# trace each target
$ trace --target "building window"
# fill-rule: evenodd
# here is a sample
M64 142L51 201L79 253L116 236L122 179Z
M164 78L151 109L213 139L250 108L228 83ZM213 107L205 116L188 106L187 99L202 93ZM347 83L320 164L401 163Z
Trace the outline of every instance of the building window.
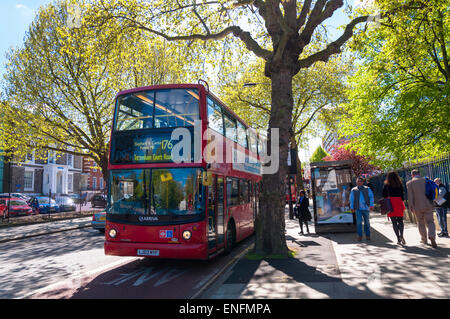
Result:
M100 189L103 189L104 186L102 185L104 185L103 180L104 179L100 178Z
M56 153L53 151L48 151L48 164L55 164L56 158Z
M34 158L34 149L31 153L27 153L26 157L26 161L25 162L30 164L34 164L35 159Z
M73 174L68 174L68 192L73 192Z
M34 170L25 170L24 177L24 190L27 191L33 191L34 189Z
M69 167L73 167L73 155L71 154L67 154L67 164Z
M93 177L93 190L97 189L97 178L95 177Z

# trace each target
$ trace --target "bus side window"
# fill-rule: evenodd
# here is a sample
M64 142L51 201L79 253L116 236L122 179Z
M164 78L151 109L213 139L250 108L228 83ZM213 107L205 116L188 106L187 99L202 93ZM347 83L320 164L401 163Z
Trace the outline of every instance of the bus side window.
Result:
M233 206L238 205L239 205L239 179L235 178L233 178L232 181L232 186L231 201Z
M248 149L247 137L246 133L247 131L245 127L241 122L237 121L237 134L238 144L247 149Z
M232 117L225 113L224 112L224 117L225 135L226 137L235 142L237 142L237 126L236 122Z
M209 127L221 134L224 135L223 124L222 112L222 108L210 98L208 98L208 104L207 108L208 112L208 117Z
M227 178L227 183L226 181L227 189L227 206L229 207L233 205L232 202L232 180L231 178Z

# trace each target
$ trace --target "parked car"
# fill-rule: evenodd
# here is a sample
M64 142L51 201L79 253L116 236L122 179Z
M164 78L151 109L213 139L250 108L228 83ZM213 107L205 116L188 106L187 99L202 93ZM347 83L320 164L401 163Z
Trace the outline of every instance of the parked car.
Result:
M17 198L19 198L27 202L31 199L31 196L25 195L27 194L19 193L11 193L11 196Z
M0 201L0 215L4 217L8 217L8 215L11 217L15 216L28 215L32 215L33 211L31 207L24 200L20 198L16 198L10 197L12 198L1 198Z
M39 197L35 197L30 201L30 205L35 212L41 214L54 213L58 213L60 212L60 208L59 206L54 199L49 199L48 197L42 196L37 196Z
M91 224L93 228L99 230L100 232L104 232L105 231L106 219L106 211L100 211L102 212L95 213L93 216Z
M57 204L59 205L60 209L61 212L70 211L74 211L76 210L76 206L72 198L70 197L62 196L57 199Z
M107 200L106 201L106 196L102 194L94 194L91 201L91 205L93 208L99 206L97 207L101 207L105 208Z
M74 204L79 205L81 201L81 198L79 194L76 194L75 193L67 195L73 200Z

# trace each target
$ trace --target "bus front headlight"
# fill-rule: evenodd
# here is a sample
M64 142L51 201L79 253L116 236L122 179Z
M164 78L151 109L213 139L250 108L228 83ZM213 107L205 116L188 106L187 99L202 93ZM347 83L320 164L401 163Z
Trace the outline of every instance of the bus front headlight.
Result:
M111 229L109 232L109 236L112 238L115 238L117 234L117 231L115 229Z
M187 230L185 231L184 231L182 235L185 240L189 240L190 239L192 235L191 231Z

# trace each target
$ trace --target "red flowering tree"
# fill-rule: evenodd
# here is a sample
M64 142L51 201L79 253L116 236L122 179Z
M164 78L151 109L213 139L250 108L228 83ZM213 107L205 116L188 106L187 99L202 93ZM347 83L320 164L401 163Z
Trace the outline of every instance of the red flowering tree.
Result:
M355 176L359 176L367 174L371 174L375 171L379 170L379 168L373 165L369 164L369 159L363 156L358 155L354 150L347 149L347 145L350 141L343 141L338 144L332 147L331 151L331 155L324 158L323 161L335 161L352 160L352 169Z

